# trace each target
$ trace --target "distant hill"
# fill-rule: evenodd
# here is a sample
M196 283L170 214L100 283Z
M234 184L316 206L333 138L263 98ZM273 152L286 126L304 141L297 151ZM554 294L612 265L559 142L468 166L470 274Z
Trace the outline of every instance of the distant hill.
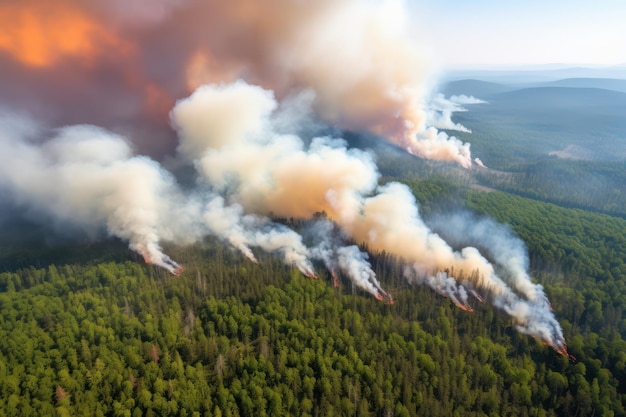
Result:
M514 161L518 163L525 159L551 155L565 155L559 151L577 149L576 157L600 161L626 160L626 92L586 86L592 85L618 88L621 80L575 80L567 79L538 87L523 88L474 80L463 80L449 83L444 90L447 95L460 94L470 94L487 100L488 104L471 106L467 112L455 114L455 120L474 131L472 135L456 134L463 140L472 143L473 153L489 166L502 166ZM574 84L574 87L554 86L559 84Z
M588 88L596 88L609 90L626 93L626 79L596 78L569 78L547 83L546 86L561 87Z
M530 83L551 82L564 79L581 78L596 78L619 79L626 80L626 67L622 66L613 66L615 67L596 68L578 67L544 68L540 67L530 68L508 69L482 69L449 71L446 75L446 80L478 79L491 82L504 84L521 83Z
M560 111L582 109L585 113L612 114L621 109L621 116L626 108L626 93L598 88L549 87L534 87L500 93L494 98L499 105L498 112L503 106L507 108L522 109L533 112L539 109Z
M626 217L624 190L626 175L626 80L614 78L567 78L545 82L529 82L513 84L491 82L486 79L471 79L451 81L441 89L447 96L466 94L485 99L488 103L467 106L467 112L454 113L454 120L471 129L472 133L450 132L463 141L471 144L472 154L493 170L476 171L479 185L515 193L570 207L576 207Z
M506 85L474 79L466 79L464 80L452 81L443 86L441 90L442 93L447 96L458 95L462 94L482 99L487 99L491 96L516 89L514 87Z

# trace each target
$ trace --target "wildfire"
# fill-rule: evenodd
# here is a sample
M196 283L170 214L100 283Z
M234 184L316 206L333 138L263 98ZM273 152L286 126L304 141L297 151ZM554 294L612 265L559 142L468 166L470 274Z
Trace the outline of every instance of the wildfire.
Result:
M566 357L572 362L576 362L576 357L568 352L566 343L563 341L560 343L553 342L549 341L542 341L543 344L550 347L555 351L561 355Z
M158 251L155 253L150 253L146 250L141 250L141 254L146 264L154 265L159 266L164 268L174 275L176 276L180 276L184 270L184 268L168 256Z
M464 311L469 312L473 312L474 310L469 304L460 302L459 300L453 297L450 297L451 301L459 308Z
M484 298L473 289L470 288L469 291L471 295L479 301L479 302L484 303Z
M334 286L335 288L339 287L339 280L337 275L334 269L330 269L330 272L333 279Z
M412 45L410 32L379 9L359 0L308 2L233 0L229 2L191 2L180 8L171 0L157 19L146 15L140 23L126 6L59 0L0 1L0 62L10 64L0 90L9 85L6 103L15 102L18 110L38 107L49 123L102 123L117 133L83 125L63 128L42 146L18 129L0 142L0 185L18 198L63 220L91 227L95 220L143 256L144 261L180 276L184 268L161 251L160 242L185 243L213 234L242 252L252 263L258 263L250 247L280 254L287 266L298 268L307 278L318 279L311 262L322 260L338 288L340 275L385 304L394 304L393 297L382 289L361 243L371 250L407 260L403 273L408 282L424 283L465 311L473 312L471 296L482 303L487 300L512 316L520 331L537 337L570 360L559 324L540 284L533 284L527 271L525 244L497 225L471 218L448 222L451 236L466 236L469 245L458 250L423 222L411 189L394 181L379 186L380 173L371 154L347 147L346 142L326 136L303 141L290 125L300 126L305 119L327 124L331 130L377 133L418 156L472 166L469 145L427 126L427 72ZM155 153L153 128L164 128L169 120L179 139L175 161L196 169L201 187L186 189L166 167L147 157L139 157L119 134L138 135ZM271 222L270 213L283 218L316 219L314 235L323 234L323 218L333 222L313 248L294 229ZM451 270L478 271L465 281L449 275ZM217 194L200 214L199 203L205 203L207 189ZM171 107L186 87L195 91ZM352 17L349 36L344 36L346 16ZM182 213L192 218L187 221L170 221ZM142 192L130 178L141 178ZM21 70L16 84L10 75ZM146 13L153 17L154 8L146 6ZM345 247L343 235L354 244ZM442 271L428 277L423 271Z
M378 287L378 292L375 296L378 300L386 304L393 305L394 301L391 295L382 289L382 288Z

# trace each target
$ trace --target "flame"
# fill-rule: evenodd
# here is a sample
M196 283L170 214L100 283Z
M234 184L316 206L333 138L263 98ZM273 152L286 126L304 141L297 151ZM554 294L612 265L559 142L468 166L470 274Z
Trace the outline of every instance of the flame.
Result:
M468 304L464 304L452 297L450 297L450 298L455 305L462 310L468 312L472 312L475 310Z
M393 299L389 294L385 293L377 293L375 296L375 298L385 304L392 305L394 304L394 300Z
M151 254L146 248L136 247L142 256L146 264L151 265L155 265L166 269L175 276L179 276L184 272L184 268L168 256L160 252L153 254Z
M378 290L377 294L375 296L378 300L386 304L393 305L394 301L391 295L380 287L378 286L377 285L377 290Z
M450 289L440 289L436 290L440 295L451 300L454 305L464 311L469 312L473 312L474 310L469 303L465 300L461 301L457 296L457 294Z
M99 53L98 47L102 45L115 48L117 51L127 49L128 45L119 39L99 23L91 19L84 13L61 3L52 5L42 3L32 8L22 5L17 2L0 5L0 50L4 50L24 64L34 67L48 67L53 65L61 58L67 56L79 57L83 59L88 59Z
M540 339L536 336L532 336L539 340L540 340L543 345L551 347L553 350L563 356L567 357L572 363L577 361L576 357L568 352L566 343L563 341L560 343Z
M333 279L334 286L335 288L339 287L339 280L337 275L334 269L331 268L330 271L331 275Z

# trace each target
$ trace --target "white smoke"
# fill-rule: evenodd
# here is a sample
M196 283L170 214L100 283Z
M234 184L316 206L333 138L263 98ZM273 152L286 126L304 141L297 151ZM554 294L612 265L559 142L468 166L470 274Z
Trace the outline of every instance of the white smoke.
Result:
M479 218L468 213L457 213L450 215L433 217L429 222L431 226L446 238L454 246L471 245L478 245L496 264L499 268L499 273L518 291L531 301L537 300L537 286L532 283L528 274L529 262L526 248L524 242L513 234L512 230L507 226L499 224L488 218Z
M545 298L540 287L530 284L522 251L517 251L506 233L502 242L493 241L485 252L495 260L495 267L475 247L467 246L455 251L442 237L431 230L420 217L414 197L406 186L396 183L377 186L379 174L370 155L361 151L347 149L343 141L330 138L314 138L308 148L298 136L278 133L273 124L273 111L277 106L270 93L240 81L231 85L204 86L187 99L179 101L171 112L172 122L179 134L181 155L194 163L201 176L208 184L221 190L248 212L308 219L322 211L353 241L366 244L373 252L385 251L407 262L405 274L410 281L425 283L436 291L449 297L459 307L470 310L469 293L480 300L487 298L511 315L520 330L543 338L558 350L564 349L560 328L550 311L534 310ZM310 252L323 260L332 272L339 268L357 285L380 298L385 297L364 255L355 247L341 247L332 241L323 240ZM451 232L479 236L501 234L501 230L479 223L473 228L460 228ZM216 127L204 125L205 115L214 111L220 113L220 123ZM243 109L244 122L235 129L225 128L227 121L238 124L237 109ZM200 151L195 156L187 149Z
M452 95L448 100L452 102L453 103L461 105L466 104L466 105L477 104L485 104L488 102L481 99L473 97L474 96L460 95Z
M356 285L373 295L378 299L382 301L393 302L393 300L389 294L382 289L368 261L368 254L363 252L355 245L337 248L338 266L352 281Z
M161 197L177 195L173 177L154 162L144 157L134 157L128 144L123 138L93 126L75 126L62 129L41 146L29 141L24 134L38 131L36 124L23 119L18 127L2 118L0 122L0 187L8 190L18 204L35 210L42 219L77 225L94 234L103 227L111 234L128 241L132 249L142 254L147 261L163 267L175 274L180 273L180 267L162 252L159 243L159 237L167 233L168 216L173 201Z
M514 235L509 227L497 223L491 219L477 217L467 213L458 213L451 215L434 217L429 224L455 246L475 245L481 248L487 256L493 260L497 268L497 273L515 292L509 291L496 297L494 303L516 318L516 325L519 331L528 334L534 334L544 332L548 329L547 333L551 334L552 346L564 346L564 340L560 326L551 311L551 306L541 285L533 283L528 272L529 268L529 261L526 247L523 241Z
M249 246L253 245L253 240L249 235L243 226L243 210L241 206L237 204L226 206L224 200L221 196L217 196L207 203L205 210L202 216L206 226L215 235L225 240L231 245L238 250L252 262L257 263L257 260Z
M195 242L208 235L217 236L239 250L252 261L256 262L251 246L278 253L286 263L297 267L307 274L313 274L307 251L298 234L261 216L245 215L240 205L226 205L222 196L196 191L184 196L171 174L150 158L133 156L131 147L122 137L93 126L74 126L61 129L41 145L27 139L41 131L35 123L25 118L9 116L0 119L2 134L0 142L0 189L7 191L17 204L33 210L41 222L51 221L80 228L93 235L103 231L129 242L130 248L141 254L146 262L163 267L176 275L183 271L181 267L161 251L160 242L164 240L186 244Z
M310 252L312 257L323 261L325 266L331 273L334 279L338 279L337 274L340 270L353 284L369 293L381 301L393 302L392 297L382 289L368 260L369 256L366 252L362 252L356 245L346 245L342 243L348 236L332 222L325 219L320 219L309 225L306 236L314 242Z
M260 229L255 233L254 240L255 244L265 251L279 253L287 264L295 266L305 275L311 277L315 277L315 273L312 265L309 259L308 249L303 245L301 236L285 226L274 224L270 222L266 222L265 228Z

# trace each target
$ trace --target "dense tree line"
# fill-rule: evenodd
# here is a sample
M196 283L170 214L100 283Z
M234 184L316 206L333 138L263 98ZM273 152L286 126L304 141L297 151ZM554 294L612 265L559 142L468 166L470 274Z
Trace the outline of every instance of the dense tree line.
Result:
M0 274L0 415L101 415L110 416L161 415L318 415L547 416L624 415L626 384L626 348L624 340L624 254L626 225L618 219L561 208L500 193L467 193L467 201L474 209L509 221L528 243L537 277L544 283L566 334L575 363L512 329L506 315L488 306L476 305L476 313L463 312L425 288L409 286L401 277L401 264L384 253L372 258L379 278L396 299L395 305L382 304L345 283L337 289L323 272L315 281L285 267L270 256L262 256L258 266L211 241L204 247L168 249L187 266L183 276L171 277L160 270L125 259L114 249L103 259L14 269ZM444 195L442 182L432 181L420 189Z

